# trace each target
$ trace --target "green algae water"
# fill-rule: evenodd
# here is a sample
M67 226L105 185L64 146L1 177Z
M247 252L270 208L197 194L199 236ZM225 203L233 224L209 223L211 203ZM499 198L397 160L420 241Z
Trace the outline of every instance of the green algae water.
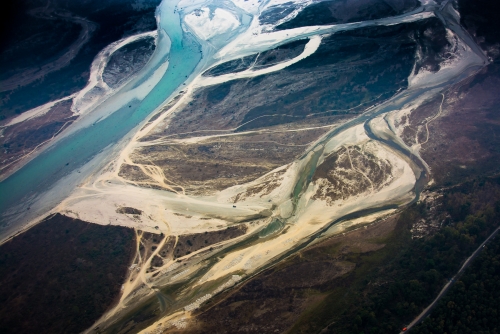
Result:
M259 232L259 236L260 238L264 238L280 231L284 228L285 224L280 220L279 219L275 219Z
M4 237L16 229L16 224L21 224L19 220L31 218L26 212L32 200L52 187L65 176L79 169L107 147L118 142L140 123L167 99L186 79L194 70L201 59L201 47L194 37L182 31L179 15L175 10L176 1L162 1L158 9L160 16L159 28L166 31L171 43L168 69L159 82L142 101L134 101L111 113L108 117L76 132L62 139L49 148L12 175L0 183L0 236ZM62 193L52 200L54 206L63 199L66 194ZM23 205L14 210L11 210L21 203L27 203ZM160 39L158 43L169 43ZM86 176L82 174L80 181ZM19 216L25 217L21 219L15 218Z

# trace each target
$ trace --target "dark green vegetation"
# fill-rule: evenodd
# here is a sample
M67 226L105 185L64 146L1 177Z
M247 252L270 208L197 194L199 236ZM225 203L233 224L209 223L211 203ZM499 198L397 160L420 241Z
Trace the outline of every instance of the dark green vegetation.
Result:
M232 302L238 302L248 312L219 318L216 323L226 325L231 321L246 325L238 316L265 313L271 320L260 324L260 332L274 332L274 319L281 319L293 312L301 318L290 327L280 329L292 333L397 333L434 299L444 285L458 270L463 262L498 225L500 220L500 177L480 177L498 172L499 151L498 138L498 72L498 29L489 29L497 25L493 19L498 13L498 5L487 1L461 1L459 5L470 10L461 16L470 32L477 37L494 62L478 74L446 91L443 107L445 115L430 126L430 142L422 147L422 155L431 167L431 174L435 181L433 188L441 194L430 207L428 201L414 205L401 212L395 232L373 239L386 247L369 252L346 252L340 259L357 264L354 270L323 285L310 285L307 291L297 289L271 292L266 288L268 273L261 274L222 303L229 308ZM417 331L438 333L467 332L466 326L474 331L498 331L497 289L498 273L493 255L485 254L490 259L488 264L475 263L469 273L477 276L472 279L466 274L450 295L435 312L435 317ZM292 259L281 265L298 268L301 261L312 261L329 257L334 253L339 259L338 250L326 249L327 241L321 251L313 255L313 249L300 253L300 260ZM421 43L430 56L419 64L431 69L444 54L433 46L446 45L440 35L435 33L431 44ZM437 220L442 226L422 239L411 239L411 228L416 222ZM285 303L285 296L289 296L290 310L280 309L270 303L251 307L250 294L244 295L251 283L254 288L254 299L260 298L260 294L278 299L277 306ZM442 98L438 97L412 113L412 117L424 119L436 115ZM295 273L282 280L283 288L294 283L302 274ZM204 320L215 315L210 309L199 317ZM296 299L308 297L304 304L297 304ZM259 332L259 328L255 325L249 332ZM358 236L355 241L359 242L363 239ZM314 295L319 301L314 305ZM436 25L434 31L441 30ZM414 128L417 123L410 122Z
M284 333L299 319L310 316L309 310L324 309L323 304L331 291L339 287L339 280L348 273L352 273L357 265L351 260L378 250L375 254L389 253L390 249L385 251L385 240L395 233L396 219L390 219L379 224L355 231L345 236L337 236L302 251L272 268L263 272L237 289L225 292L211 300L200 310L193 325L189 327L189 333L234 333L240 331L255 333ZM328 322L323 326L305 331L309 333L319 332ZM326 309L331 308L331 304L327 304Z
M6 16L15 18L10 20L0 43L0 73L9 77L26 69L40 66L49 63L66 52L71 43L77 39L81 26L68 20L34 18L32 10L44 7L47 12L51 10L55 12L84 18L98 25L91 38L71 61L69 65L59 70L48 74L43 78L25 86L13 90L0 93L0 120L18 114L42 104L71 94L81 89L86 85L89 75L89 68L94 57L107 45L126 36L140 32L153 30L157 27L153 12L161 0L152 0L144 1L139 4L117 0L102 1L94 0L84 2L67 0L50 1L50 6L46 7L48 1L41 0L23 0L16 1L16 5L8 6L10 11Z
M202 130L225 129L235 129L241 131L283 124L322 119L333 124L335 118L358 114L369 106L388 99L399 90L407 87L407 79L412 70L417 48L421 49L423 53L422 62L434 57L446 47L442 38L446 33L438 19L429 19L420 22L403 24L385 27L372 27L340 32L324 38L318 50L312 55L278 72L247 79L234 80L226 83L201 89L195 93L193 101L173 117L171 124L162 134L171 134ZM431 33L424 33L427 29Z
M445 97L443 105L443 115L434 122L429 125L430 137L429 142L421 147L421 155L431 168L432 178L436 181L431 187L435 189L444 186L451 186L469 179L473 179L479 175L490 175L500 172L500 137L496 134L500 133L500 114L498 108L500 101L500 96L497 88L500 83L500 64L495 62L489 65L476 75L461 82L445 92ZM411 137L415 138L415 133L412 129L416 129L421 124L425 124L425 117L432 117L437 114L443 97L438 95L434 100L420 107L411 114L410 119L411 129L403 134L406 142L411 143ZM426 131L420 131L421 141L425 140Z
M458 0L458 7L461 14L461 24L469 30L473 36L480 37L476 40L483 49L484 49L494 53L489 55L498 57L498 46L493 49L489 48L500 42L500 21L497 19L500 12L500 4L498 1L480 0Z
M425 319L423 323L412 329L412 333L420 334L435 333L498 333L500 329L500 310L498 301L500 300L500 241L498 236L483 248L482 252L460 279L440 302L429 317Z
M289 93L285 96L278 96L276 100L251 109L245 116L241 123L246 124L238 129L242 131L259 127L295 121L317 112L322 116L358 113L364 109L364 104L387 99L399 89L407 87L406 79L410 73L416 46L409 36L422 30L429 24L440 24L434 20L429 20L423 23L383 27L371 27L338 33L324 39L320 47L314 54L287 68L276 76L283 75L292 80L307 75L316 79L316 85L297 89L289 82L278 82L276 91ZM271 74L265 78L258 77L249 82L250 85L259 85L262 80L273 80L275 75ZM255 118L270 114L282 114L274 117ZM418 42L423 42L427 38L423 36Z
M463 262L498 225L500 220L500 176L489 178L481 178L442 191L437 212L429 209L426 202L412 205L398 216L346 235L335 237L303 251L277 266L262 273L238 289L208 303L200 312L190 332L197 333L207 333L216 330L220 333L231 333L240 327L251 333L287 332L292 333L358 333L397 333L430 303L448 280L457 272ZM433 216L445 217L442 228L430 236L419 239L412 239L410 229L417 222L423 219L433 219ZM489 268L486 273L493 275ZM479 308L480 298L476 298Z
M500 176L468 182L444 191L440 208L450 216L443 223L444 227L432 236L420 239L411 239L408 231L408 227L422 219L431 219L426 204L417 204L404 211L399 220L407 229L397 237L407 241L388 259L388 263L372 268L363 279L352 285L342 299L343 309L330 320L335 322L328 327L329 332L342 333L362 332L367 333L396 333L408 323L433 300L444 285L458 270L462 263L499 224L500 218Z
M431 168L432 176L435 181L433 187L450 186L481 175L490 175L500 172L500 116L499 108L500 100L498 89L500 82L500 22L497 18L500 14L500 3L486 0L458 0L458 8L461 14L461 22L493 61L476 75L457 84L444 92L445 96L443 105L444 115L429 125L430 139L428 143L422 147L421 155ZM441 95L434 100L412 112L410 119L411 128L416 129L426 117L431 117L437 113L441 100ZM415 137L415 132L408 131L408 138Z
M283 23L276 27L277 30L283 30L306 26L347 23L361 21L371 20L398 15L414 9L419 5L418 1L412 0L335 0L333 1L324 1L312 4L304 9L294 18L289 21Z
M305 44L309 41L309 38L288 43L271 50L226 62L216 66L206 71L203 75L206 76L215 76L232 73L237 73L248 69L251 67L255 70L268 67L293 58L299 55L303 52Z
M149 60L155 49L155 41L153 37L149 37L131 43L119 49L111 56L103 73L103 79L111 88L117 88L141 69L147 62Z
M117 299L122 283L125 279L134 248L134 232L130 229L121 227L96 225L56 214L0 247L0 333L78 333L92 325Z
M285 18L285 17L293 12L296 8L293 2L289 2L280 5L272 6L267 9L262 13L260 14L259 19L260 24L271 24L275 23L280 20Z

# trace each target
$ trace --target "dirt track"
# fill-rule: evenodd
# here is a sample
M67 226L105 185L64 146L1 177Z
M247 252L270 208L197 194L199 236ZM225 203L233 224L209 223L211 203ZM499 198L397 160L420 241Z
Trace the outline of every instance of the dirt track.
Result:
M480 245L464 263L457 273L449 281L442 289L438 295L430 305L425 309L407 326L405 331L401 331L400 333L405 333L409 331L429 314L433 308L437 303L446 293L449 289L463 273L466 268L470 265L475 258L480 252L486 243L488 243L500 230L500 226Z

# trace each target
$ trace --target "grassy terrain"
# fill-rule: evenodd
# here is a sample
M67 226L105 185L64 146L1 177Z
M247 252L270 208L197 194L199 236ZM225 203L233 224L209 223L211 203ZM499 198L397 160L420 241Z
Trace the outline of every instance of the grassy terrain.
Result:
M51 9L56 11L67 12L72 15L85 18L99 25L89 41L67 66L23 87L0 93L0 120L8 118L40 105L69 95L82 89L86 84L89 77L90 66L94 58L104 47L124 37L137 33L156 29L156 23L154 13L159 0L151 0L143 2L142 6L119 0L102 1L94 0L82 2L63 0L56 0L49 3ZM14 6L6 7L11 12L6 15L14 17L3 23L6 33L2 32L0 36L0 73L13 76L23 68L40 66L53 60L58 55L62 54L76 37L81 29L78 25L58 20L48 20L36 19L28 13L34 9L47 6L47 1L41 0L21 0Z
M402 251L411 240L411 236L409 232L409 221L405 213L399 218L395 229L385 236L377 238L372 241L386 246L381 249L376 251L365 253L354 252L347 255L346 260L351 262L356 263L356 269L347 275L337 280L332 289L326 292L326 297L319 305L305 313L293 327L288 331L291 333L305 333L318 332L329 325L339 321L343 318L342 311L357 304L361 295L363 290L371 283L370 276L377 272L379 268L392 259L394 254Z
M423 323L412 329L412 333L420 334L435 333L497 333L500 329L500 310L498 302L500 298L500 241L498 236L485 246L481 254L465 272L443 299L439 303L432 313Z
M125 278L134 248L134 233L131 229L113 226L103 226L89 223L55 214L31 229L0 246L0 333L77 333L91 326L116 300L120 293L121 285Z
M500 216L500 178L485 178L468 182L445 191L442 200L442 209L449 214L448 220L444 222L444 227L432 236L420 239L410 239L408 230L411 225L417 221L430 218L424 203L416 204L403 212L398 221L398 230L385 240L388 246L376 252L351 258L357 265L356 270L340 280L339 286L333 290L323 304L311 312L292 328L293 333L315 332L327 321L331 322L325 331L335 333L396 333L430 303L448 279L454 275L462 263L497 226Z
M331 238L301 251L285 261L263 272L236 289L222 294L209 301L198 313L188 329L188 333L232 333L238 330L244 330L250 333L397 333L432 301L450 277L454 275L462 263L497 226L500 219L500 177L475 179L454 187L442 190L441 196L434 200L439 204L432 208L426 201L411 206L395 216L349 233ZM423 238L412 238L411 227L421 220L431 220L444 218L440 229Z
M346 23L371 20L398 15L417 7L417 2L413 0L401 0L399 8L388 3L388 1L380 0L365 0L351 1L347 0L339 1L323 1L318 3L314 3L305 8L294 18L277 26L276 30L283 30L306 26Z

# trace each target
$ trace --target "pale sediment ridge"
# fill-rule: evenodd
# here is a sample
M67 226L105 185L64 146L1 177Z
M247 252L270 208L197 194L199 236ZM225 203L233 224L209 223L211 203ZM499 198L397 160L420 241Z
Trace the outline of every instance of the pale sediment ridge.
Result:
M191 22L189 29L198 30L198 41L181 30L182 8L202 7L207 3L185 1L173 4L165 0L159 8L160 15L157 52L142 77L135 79L100 106L95 116L87 118L85 131L76 132L45 156L40 155L37 166L31 165L7 180L10 188L27 181L29 185L13 197L19 200L33 189L41 189L38 168L48 175L56 168L63 169L66 161L70 160L73 169L88 166L87 162L100 151L108 154L72 183L76 190L53 199L55 211L98 224L117 224L161 235L163 239L148 250L132 269L119 304L97 323L104 327L116 326L127 311L152 298L158 298L162 315L143 331L156 330L159 323L183 326L194 310L216 294L244 281L321 238L340 233L353 226L364 224L418 199L420 190L428 180L428 167L419 155L417 147L408 147L400 138L396 124L415 107L440 93L444 89L470 75L485 65L484 59L471 48L467 48L462 29L444 16L452 31L449 37L458 39L457 66L444 66L437 72L411 73L406 86L382 102L363 105L363 112L335 125L330 124L313 140L303 144L304 150L294 158L250 181L246 180L213 193L192 195L186 190L190 186L169 176L168 158L164 167L138 158L137 149L146 147L154 151L155 146L166 146L199 144L218 137L235 137L236 127L220 135L210 132L204 137L197 132L187 132L175 139L163 138L141 141L159 126L170 127L169 120L193 100L200 88L244 78L252 78L280 71L312 56L319 48L325 35L361 28L393 25L420 21L441 15L436 5L428 4L403 15L369 21L325 26L305 27L276 32L262 32L256 16L246 29L232 35L228 44L219 48L212 47L210 57L200 60L200 52L209 49L215 22ZM264 69L254 69L213 77L202 77L200 73L213 66L304 38L310 39L300 55ZM226 229L244 226L245 234L172 257L162 254L168 247L179 249L179 240L189 234L222 233ZM255 14L259 12L260 3L235 1L232 16L219 15L217 19L228 20L244 17L239 10ZM144 179L120 172L124 164L145 175ZM230 34L241 26L234 24L221 24L220 34ZM182 94L173 106L166 106L174 92L182 90ZM159 113L145 127L145 118L155 112ZM211 30L201 35L202 24L210 24ZM87 153L75 161L71 151ZM107 145L121 143L118 148L106 150ZM183 293L173 285L183 281ZM168 63L164 53L167 44L170 48ZM173 288L167 298L162 288ZM317 129L321 127L308 126L294 130ZM292 132L288 129L272 129L276 132ZM201 154L210 148L198 147ZM45 207L36 209L38 213L47 211ZM217 4L230 11L222 2ZM239 132L238 137L251 132Z

